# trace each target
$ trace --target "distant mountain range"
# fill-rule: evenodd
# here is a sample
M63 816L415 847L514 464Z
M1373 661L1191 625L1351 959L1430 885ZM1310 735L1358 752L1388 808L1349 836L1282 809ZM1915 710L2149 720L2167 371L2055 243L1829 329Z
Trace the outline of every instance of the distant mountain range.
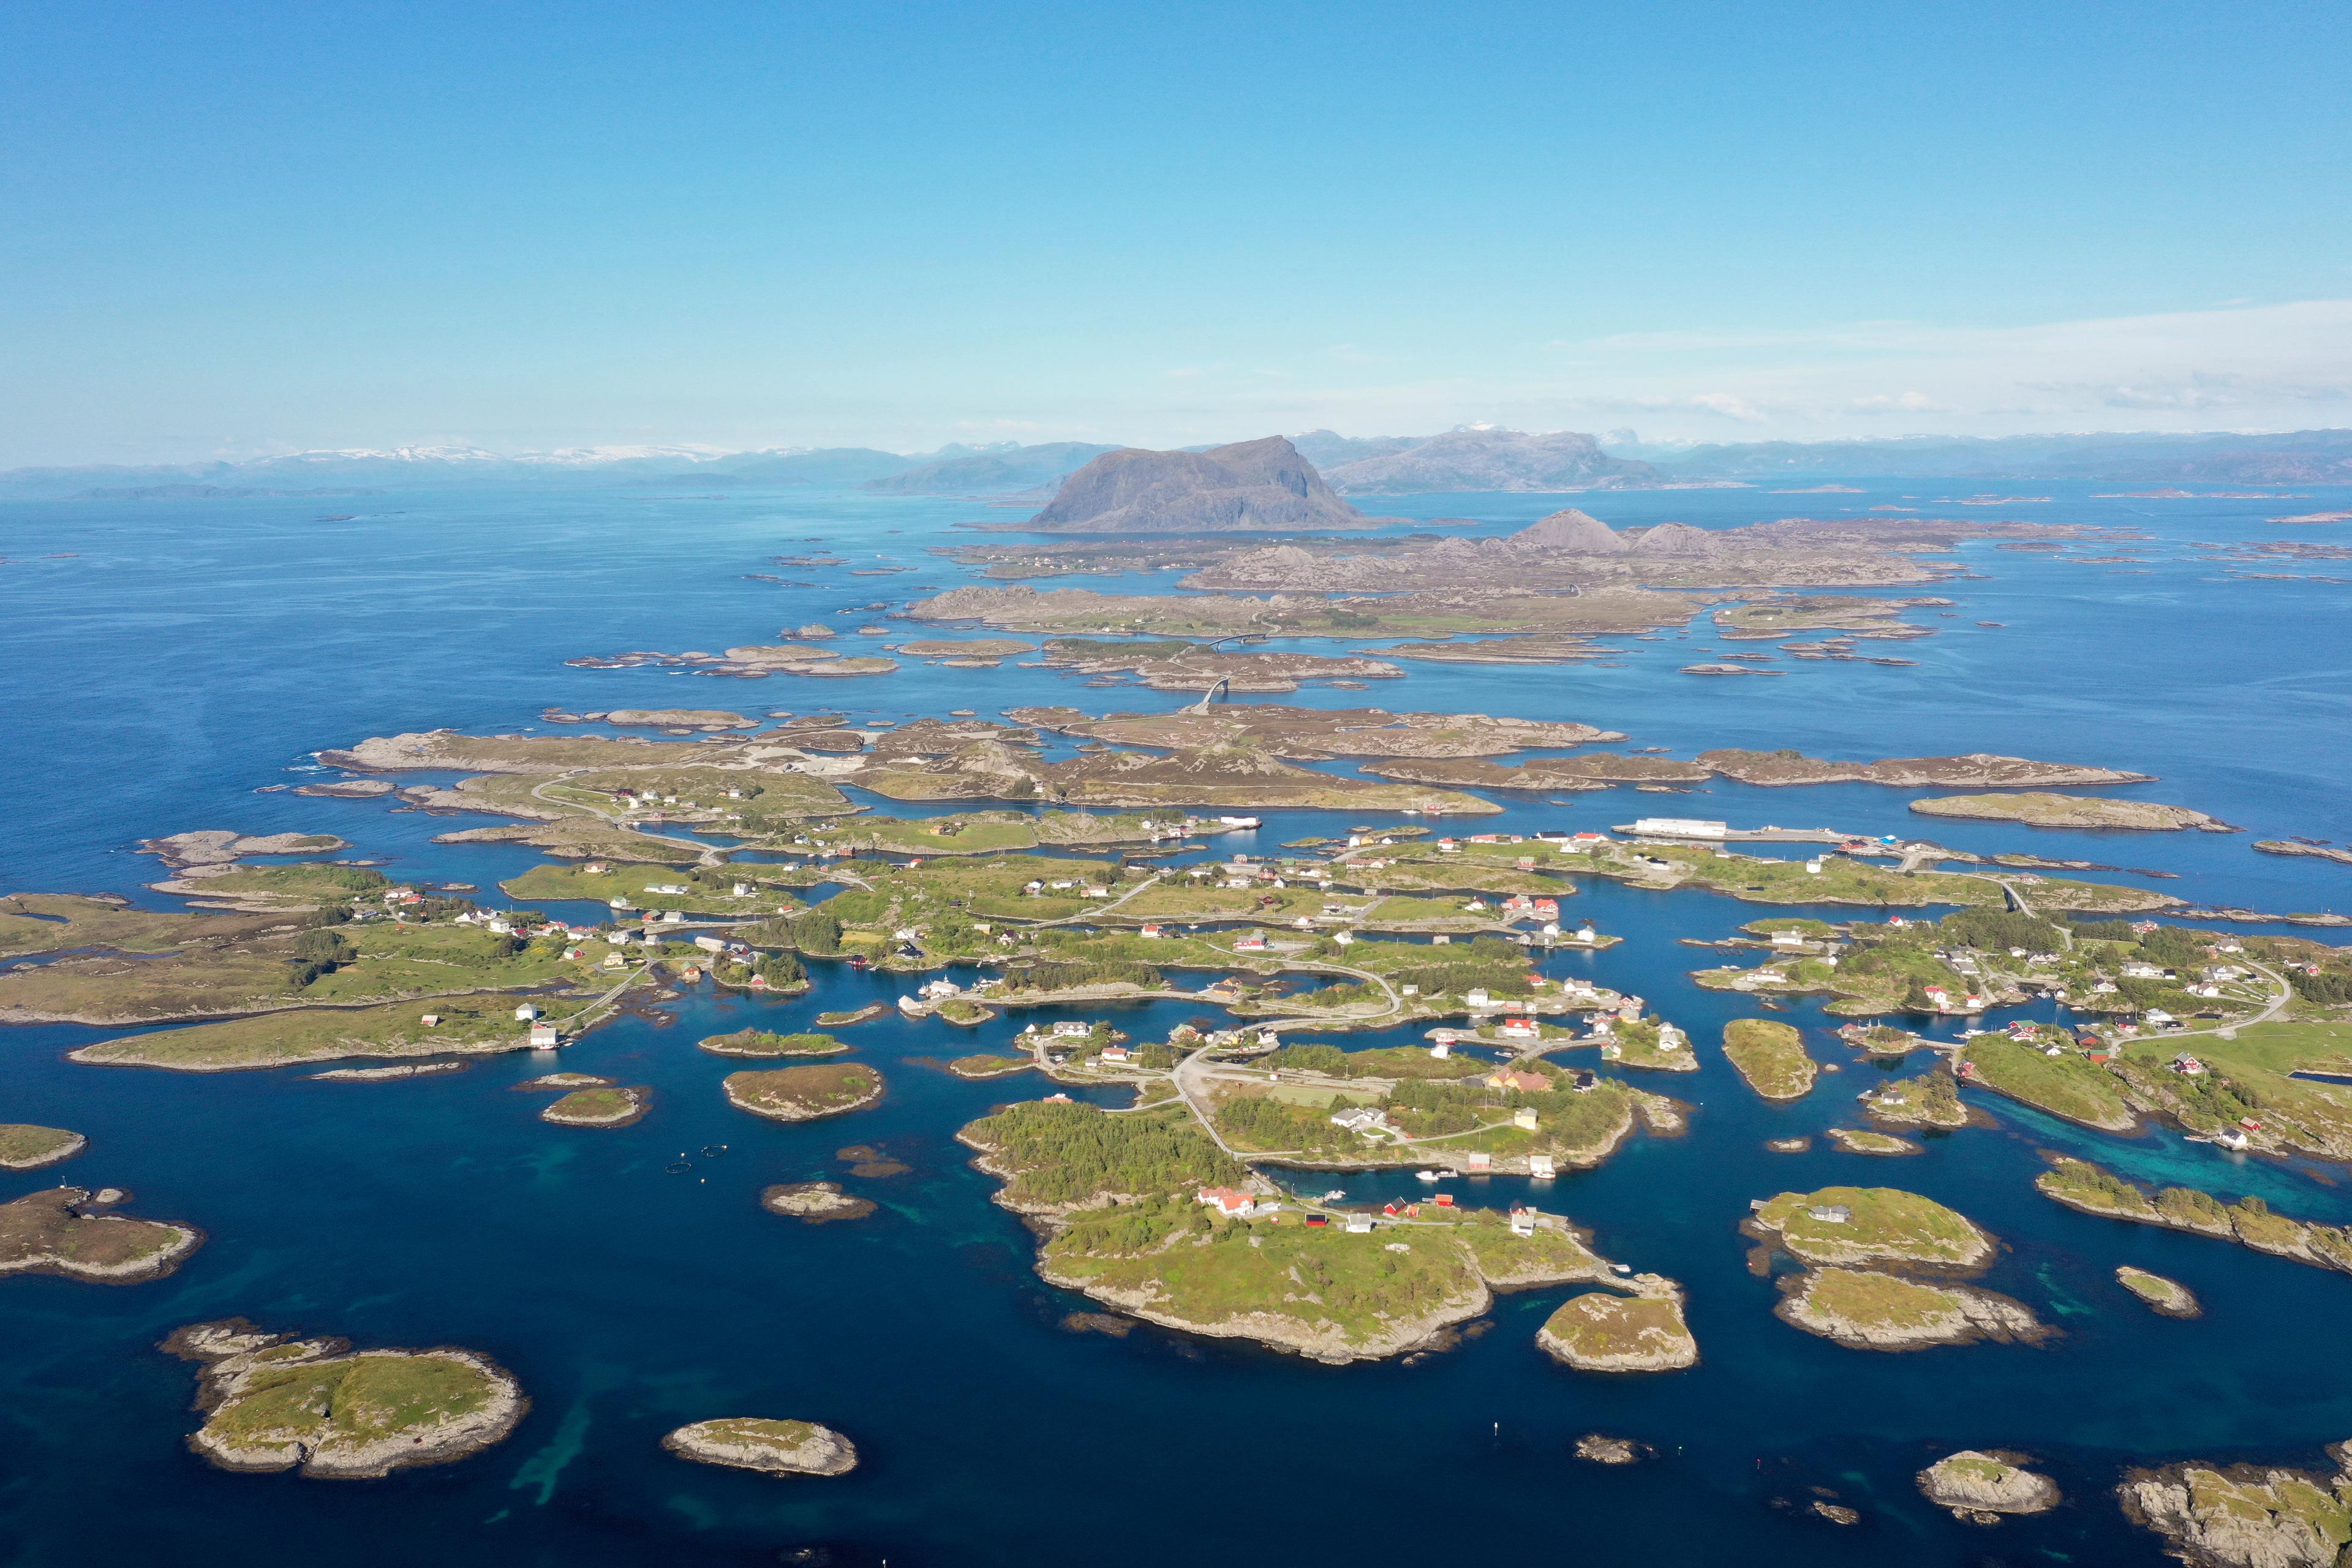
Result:
M1649 463L1611 457L1591 435L1570 432L1534 435L1491 426L1475 426L1416 440L1384 439L1343 444L1358 450L1344 452L1338 437L1318 444L1345 458L1328 468L1327 477L1335 490L1348 494L1404 494L1462 491L1557 491L1601 488L1654 488L1664 479Z
M933 461L866 482L864 488L889 493L914 494L1010 492L1054 485L1094 458L1118 449L1100 444L1061 442L985 451Z
M1052 485L1110 446L1059 442L1038 445L950 446L928 453L902 454L866 447L772 449L734 453L673 447L593 448L511 457L465 447L320 451L244 461L176 465L38 468L0 472L0 499L150 500L351 494L379 489L567 488L587 485L730 491L776 488L866 488L898 494L1001 494Z
M2352 429L2247 435L2084 434L1989 438L1923 436L1860 440L1684 445L1641 443L1633 432L1533 434L1468 426L1435 436L1347 437L1318 429L1283 444L1334 505L1339 495L1568 491L1864 478L1916 480L2083 479L2127 483L2301 485L2352 484ZM870 447L781 448L730 453L694 447L603 447L510 456L462 447L318 451L243 461L177 465L28 468L0 473L0 500L193 500L352 494L380 490L615 486L730 491L775 488L864 488L881 493L1008 497L1054 485L1102 459L1140 450L1076 442L1005 443L904 455ZM1186 448L1192 457L1239 447Z
M1849 441L1700 445L1677 452L1639 447L1660 471L1675 477L1752 479L1854 477L1968 479L2072 479L2137 482L2224 482L2266 484L2352 484L2352 429L2262 435L2091 434L1984 438L1928 436Z

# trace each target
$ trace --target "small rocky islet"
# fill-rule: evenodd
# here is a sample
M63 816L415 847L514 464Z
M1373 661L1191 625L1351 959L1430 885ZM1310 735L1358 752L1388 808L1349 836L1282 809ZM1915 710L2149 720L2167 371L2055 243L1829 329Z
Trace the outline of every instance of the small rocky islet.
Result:
M818 1057L845 1053L851 1047L828 1034L818 1032L783 1033L747 1028L704 1037L698 1042L698 1048L716 1055L743 1058Z
M877 1212L875 1202L848 1194L836 1183L819 1181L803 1183L771 1184L761 1192L760 1202L769 1213L814 1224L861 1218Z
M2126 1265L2116 1268L2116 1279L2122 1287L2158 1313L2170 1317L2189 1319L2202 1316L2202 1306L2193 1292L2180 1282L2151 1271Z
M1965 1450L1948 1456L1919 1472L1915 1479L1924 1496L1968 1522L1994 1523L2002 1516L2037 1514L2056 1507L2061 1500L2059 1489L2047 1478L2021 1467L2027 1462L2022 1456Z
M653 1090L642 1086L596 1086L572 1089L540 1110L540 1120L555 1125L589 1128L619 1128L642 1120L650 1107Z
M839 1476L849 1473L859 1463L856 1447L846 1436L826 1426L805 1421L757 1417L725 1417L697 1422L674 1429L662 1438L663 1447L679 1458L700 1463L781 1475Z

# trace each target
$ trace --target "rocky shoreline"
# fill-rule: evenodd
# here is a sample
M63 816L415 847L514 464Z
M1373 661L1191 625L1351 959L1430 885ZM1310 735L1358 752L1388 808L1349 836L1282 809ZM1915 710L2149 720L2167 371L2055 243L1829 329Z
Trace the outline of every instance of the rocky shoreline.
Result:
M386 1081L464 1071L470 1064L460 1062L440 1062L397 1065L369 1068L337 1068L309 1075L310 1081L344 1082L365 1082Z
M2199 1568L2332 1568L2340 1561L2346 1512L2352 1500L2352 1442L2339 1442L2327 1450L2339 1467L2334 1477L2267 1466L2217 1467L2196 1462L2128 1472L2116 1492L2119 1504L2130 1521L2165 1537L2172 1554Z

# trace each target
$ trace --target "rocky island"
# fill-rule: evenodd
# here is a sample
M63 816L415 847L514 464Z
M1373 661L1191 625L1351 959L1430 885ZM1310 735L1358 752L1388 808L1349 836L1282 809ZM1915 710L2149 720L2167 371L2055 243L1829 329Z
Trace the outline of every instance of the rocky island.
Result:
M1724 1053L1751 1088L1765 1100L1785 1101L1802 1098L1814 1085L1819 1067L1807 1053L1798 1029L1769 1020L1737 1019L1725 1026Z
M571 1090L541 1110L539 1120L556 1125L597 1128L615 1128L629 1125L643 1118L649 1107L652 1090L644 1087L599 1086Z
M1626 1373L1679 1370L1697 1363L1698 1348L1684 1319L1679 1289L1662 1280L1663 1289L1627 1298L1594 1292L1570 1298L1543 1324L1536 1342L1555 1358L1583 1372Z
M1948 1456L1917 1473L1916 1483L1927 1500L1950 1510L1955 1516L1972 1522L1991 1523L2005 1515L2031 1515L2049 1510L2062 1500L2057 1487L2045 1477L2021 1468L2023 1457L1965 1450Z
M1990 1260L1997 1247L1993 1238L1961 1215L1929 1198L1899 1189L1834 1186L1809 1194L1783 1193L1755 1209L1746 1224L1751 1234L1772 1237L1781 1248L1807 1263L1841 1265L1890 1263L1961 1269L1976 1269Z
M121 1190L58 1186L0 1205L0 1274L46 1273L87 1282L130 1284L170 1275L204 1243L204 1234L192 1226L139 1219L111 1212L131 1196Z
M2275 1213L2261 1197L2248 1196L2231 1205L2197 1190L2172 1186L2151 1193L2089 1162L2054 1156L2050 1168L2036 1178L2036 1188L2054 1201L2084 1213L2234 1241L2253 1249L2320 1268L2352 1273L2352 1227L2296 1220Z
M875 1212L877 1205L870 1200L849 1195L838 1184L828 1182L771 1184L761 1194L761 1205L771 1213L815 1224L866 1217Z
M2051 1332L2021 1304L2000 1294L1929 1277L1973 1272L1992 1260L1997 1243L1966 1217L1920 1194L1890 1188L1831 1187L1811 1194L1786 1193L1758 1204L1741 1228L1765 1244L1750 1259L1753 1270L1767 1272L1771 1244L1812 1268L1780 1279L1778 1315L1794 1326L1854 1348L1898 1351L1979 1340L2035 1342Z
M515 1378L478 1352L455 1348L353 1351L347 1341L267 1332L240 1318L182 1327L162 1348L201 1365L196 1407L206 1419L187 1442L194 1451L220 1468L245 1471L299 1470L306 1478L376 1479L399 1468L449 1463L502 1441L520 1422L530 1405Z
M2179 1318L2195 1318L2201 1315L2201 1304L2187 1287L2167 1277L2126 1265L2116 1268L2116 1277L2118 1283L2154 1310L2163 1315Z
M2193 828L2207 832L2233 833L2241 830L2190 808L2137 800L2032 792L1921 798L1910 803L1909 810L1924 816L2015 822L2037 827L2102 830L2179 831Z
M677 1428L663 1436L663 1447L680 1458L697 1462L777 1474L835 1476L849 1473L858 1464L856 1447L843 1435L813 1422L736 1416L702 1421Z
M1873 1131L1832 1127L1826 1130L1824 1135L1840 1149L1848 1152L1876 1156L1898 1156L1925 1152L1922 1144L1911 1140Z
M837 1064L731 1073L722 1082L727 1100L740 1109L775 1121L798 1121L846 1113L881 1099L885 1083L879 1071L863 1064Z
M808 1057L836 1055L851 1049L848 1045L827 1034L812 1032L782 1034L753 1028L748 1028L700 1038L698 1048L718 1055L742 1058Z
M1983 1340L2000 1342L2036 1342L2053 1331L2040 1323L2024 1305L1997 1293L1960 1285L1923 1283L1879 1271L1828 1268L1785 1278L1778 1314L1790 1324L1852 1348L1905 1351Z

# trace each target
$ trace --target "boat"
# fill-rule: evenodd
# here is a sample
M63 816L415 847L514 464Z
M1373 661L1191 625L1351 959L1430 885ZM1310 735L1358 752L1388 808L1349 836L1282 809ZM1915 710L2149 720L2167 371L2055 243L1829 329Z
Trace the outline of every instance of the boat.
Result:
M1229 830L1244 830L1259 828L1262 825L1261 820L1255 816L1222 816L1217 819L1223 827Z
M1344 1200L1347 1195L1344 1189L1331 1189L1323 1195L1321 1201L1325 1203L1337 1203Z
M1435 1183L1441 1179L1440 1173L1434 1171L1425 1169L1415 1172L1416 1179L1423 1182Z

